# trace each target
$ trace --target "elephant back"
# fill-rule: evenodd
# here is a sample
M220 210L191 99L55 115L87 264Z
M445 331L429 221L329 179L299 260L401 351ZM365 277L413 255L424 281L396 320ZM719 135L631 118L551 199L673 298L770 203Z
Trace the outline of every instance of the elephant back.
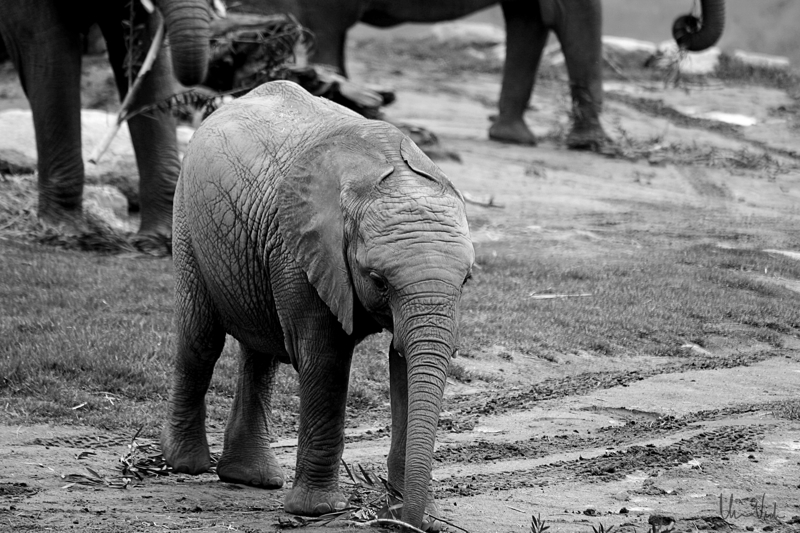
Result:
M210 180L225 183L225 189L230 190L262 180L274 180L288 172L296 159L302 155L308 147L316 145L338 127L367 119L337 104L311 95L294 82L275 81L261 85L246 95L220 108L205 120L195 133L188 146L182 174L185 181Z

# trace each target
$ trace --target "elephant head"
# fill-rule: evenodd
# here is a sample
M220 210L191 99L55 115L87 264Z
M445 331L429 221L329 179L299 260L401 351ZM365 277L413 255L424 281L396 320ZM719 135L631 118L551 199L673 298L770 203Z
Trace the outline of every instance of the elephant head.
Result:
M169 40L174 74L178 81L185 85L196 85L202 82L206 76L209 59L210 25L210 8L208 0L160 0L159 6L163 14Z
M285 181L278 220L287 243L310 280L348 334L362 337L366 330L376 331L376 325L393 332L391 354L405 358L407 373L401 376L392 374L393 447L406 455L399 460L404 500L402 519L418 528L422 522L428 500L434 442L449 362L456 349L460 298L474 260L463 199L443 173L413 143L393 127L376 121L370 129L361 127L357 133L337 135L314 149ZM399 418L404 441L395 447Z
M701 0L702 19L690 14L682 16L675 20L672 30L672 34L680 48L695 52L705 50L716 44L723 32L725 21L725 0Z

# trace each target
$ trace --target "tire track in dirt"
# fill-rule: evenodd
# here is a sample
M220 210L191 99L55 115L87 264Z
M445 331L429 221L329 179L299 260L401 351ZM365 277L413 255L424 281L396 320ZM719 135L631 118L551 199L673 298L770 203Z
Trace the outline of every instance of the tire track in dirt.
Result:
M446 399L448 414L440 419L439 430L442 434L470 433L482 417L494 417L529 409L539 402L589 394L594 391L622 387L657 376L693 371L729 369L748 366L783 355L784 350L766 350L748 354L739 354L726 357L698 357L643 370L590 372L542 381L527 390L513 392L489 391L476 395L459 395ZM647 413L638 414L623 427L600 428L604 437L596 436L591 439L575 440L574 447L603 445L628 441L643 434L676 431L694 422L709 420L722 416L768 408L765 404L704 411L680 418ZM36 438L25 444L51 447L68 447L78 449L94 449L128 445L133 435L88 433L76 435L64 435L53 438ZM345 439L348 446L386 439L391 433L388 425L347 432ZM272 445L277 448L293 447L297 439L290 437ZM516 444L518 454L526 454L533 446ZM653 419L643 423L635 419ZM562 442L557 445L563 449L566 444ZM484 449L490 444L479 445ZM441 459L446 462L444 454Z
M682 417L663 416L649 423L631 420L623 426L607 426L595 431L595 435L589 437L573 434L564 434L541 437L533 437L524 441L502 442L494 442L483 440L474 444L456 444L444 445L437 449L434 456L438 468L454 464L484 463L488 461L515 459L535 459L566 452L614 447L633 444L643 439L663 438L685 431L691 426L706 422L721 420L752 413L770 411L778 407L777 402L770 402L761 404L747 404L720 409L702 411Z
M572 454L578 456L566 460L544 461L540 464L523 469L518 467L508 470L509 464L500 464L496 471L459 475L451 475L447 472L438 471L438 477L443 478L434 489L438 497L462 497L488 493L492 491L544 486L572 481L595 483L618 481L637 471L676 468L693 460L714 458L724 460L726 455L747 450L760 451L759 442L765 434L765 426L751 425L747 426L730 426L694 434L675 442L660 446L652 442L632 445L622 450L606 452L598 456L583 457L599 450L583 450Z
M495 416L507 412L528 409L536 402L586 394L593 391L615 387L624 386L659 375L678 373L697 370L708 370L727 369L751 365L775 357L783 355L784 350L765 350L753 353L730 355L726 357L717 357L701 356L648 369L625 371L608 371L584 373L557 379L549 379L534 385L528 390L510 393L506 391L494 392L487 399L475 398L476 395L462 395L449 398L446 402L446 408L453 413L453 418L440 421L440 430L457 431L471 430L470 423L458 422L459 417Z

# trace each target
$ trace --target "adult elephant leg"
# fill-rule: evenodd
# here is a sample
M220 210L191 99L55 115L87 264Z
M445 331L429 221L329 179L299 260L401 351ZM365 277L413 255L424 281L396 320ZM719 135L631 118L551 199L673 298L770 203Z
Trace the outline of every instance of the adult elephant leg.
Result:
M237 388L231 413L226 427L223 453L217 466L217 473L222 481L250 485L269 489L280 488L284 483L284 476L274 453L270 447L270 431L272 396L276 372L279 364L277 358L251 349L242 344L240 356Z
M541 13L533 2L503 2L502 7L506 25L506 53L499 104L499 114L489 130L489 137L494 140L521 144L536 145L536 139L524 121L524 113L530 100L536 75L547 38L548 31L543 22Z
M572 127L567 139L567 147L574 149L600 150L608 139L600 122L603 99L602 76L602 21L601 4L599 0L541 0L541 3L550 2L554 3L554 29L559 39L564 55L569 78L572 101Z
M174 251L176 276L177 346L166 420L161 435L161 446L166 462L178 472L197 474L205 472L210 468L210 457L205 428L206 407L205 398L211 379L214 366L221 353L225 340L225 333L206 288L194 257L189 239L185 234L183 217L177 216L175 223L176 238Z
M365 3L363 0L339 0L336 4L336 9L332 10L326 2L304 2L300 21L314 33L316 44L309 58L309 62L327 65L336 69L341 75L346 76L345 53L347 31L359 21L362 8Z
M80 78L81 70L80 35L69 14L72 8L57 2L27 2L4 0L0 5L0 32L4 36L9 54L14 64L31 107L33 118L38 156L38 217L44 222L63 227L66 232L79 233L84 229L82 214L82 198L84 179L84 168L81 149Z
M296 338L288 340L297 348L296 367L299 373L300 387L300 414L296 468L293 486L285 497L284 508L289 513L311 516L315 516L343 509L348 501L338 486L338 474L344 446L344 432L345 410L353 345L353 341L345 335L336 319L320 302L320 309L306 320L296 324ZM309 338L311 333L317 338Z
M401 356L392 345L389 352L390 386L392 425L391 432L391 445L387 460L388 474L388 480L391 487L400 492L404 491L405 483L405 475L408 411L408 368L406 359ZM398 518L402 515L399 509L393 511L389 509L400 502L391 493L388 498L388 504L381 512L381 518ZM439 510L430 491L428 498L428 503L425 512L429 517L439 517ZM432 519L428 518L425 530L430 532L439 531L441 524Z
M168 251L172 230L172 210L175 187L180 169L176 131L176 121L169 111L156 110L134 116L127 122L135 153L140 178L139 187L141 218L137 244L144 249ZM175 92L171 70L171 60L165 48L161 50L151 70L145 78L132 104L132 109L164 100ZM119 20L107 20L101 25L108 44L109 54L120 96L124 98L128 90L128 81L125 67L126 45ZM148 30L152 36L155 31L156 17L148 17Z

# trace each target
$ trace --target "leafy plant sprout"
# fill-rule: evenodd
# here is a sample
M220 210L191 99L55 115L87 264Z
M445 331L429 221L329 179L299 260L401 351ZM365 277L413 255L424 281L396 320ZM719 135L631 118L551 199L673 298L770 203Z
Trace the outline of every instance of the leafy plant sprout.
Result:
M542 520L539 513L539 515L531 515L531 533L542 533L549 529L549 525L545 525L545 520Z

